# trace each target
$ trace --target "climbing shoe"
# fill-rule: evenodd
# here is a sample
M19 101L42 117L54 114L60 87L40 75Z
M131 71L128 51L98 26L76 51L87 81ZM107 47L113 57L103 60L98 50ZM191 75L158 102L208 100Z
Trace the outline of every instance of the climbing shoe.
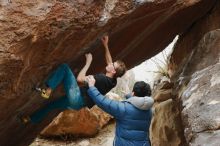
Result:
M49 99L50 96L51 95L46 92L46 89L42 89L37 87L34 89L39 92L40 92L41 97L46 98L44 99Z

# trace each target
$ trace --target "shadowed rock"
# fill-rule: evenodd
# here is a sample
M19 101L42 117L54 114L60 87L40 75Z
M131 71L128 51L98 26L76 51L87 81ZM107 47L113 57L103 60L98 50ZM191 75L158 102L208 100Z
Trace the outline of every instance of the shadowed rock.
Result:
M184 32L195 22L206 14L215 4L216 0L200 0L190 1L186 0L146 1L141 2L129 0L115 1L107 1L77 0L79 1L71 0L66 1L56 0L39 0L35 1L17 0L8 1L4 0L0 2L0 68L0 114L1 120L0 145L20 145L24 146L29 144L36 136L51 120L56 114L55 112L39 125L29 125L24 127L19 124L16 119L16 115L21 111L28 114L34 111L44 104L36 93L32 89L34 86L42 84L49 73L58 65L64 62L68 63L73 67L73 71L76 72L84 65L84 52L92 52L94 60L89 73L99 72L104 70L104 52L99 40L102 35L107 32L110 34L110 46L113 59L121 59L126 62L128 68L130 68L164 49L175 36Z

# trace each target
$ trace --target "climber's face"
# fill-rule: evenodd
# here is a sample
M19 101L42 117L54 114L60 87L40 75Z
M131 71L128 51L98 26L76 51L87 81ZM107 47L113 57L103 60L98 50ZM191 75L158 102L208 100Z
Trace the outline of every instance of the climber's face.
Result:
M108 64L106 67L106 72L114 74L116 73L117 66L118 66L117 62L115 62Z

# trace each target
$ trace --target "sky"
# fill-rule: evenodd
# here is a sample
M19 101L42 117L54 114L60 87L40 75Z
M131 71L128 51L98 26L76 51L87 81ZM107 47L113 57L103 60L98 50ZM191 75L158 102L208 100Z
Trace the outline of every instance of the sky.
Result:
M156 65L152 60L158 60L158 59L164 62L165 62L162 52L160 52L160 53L153 57L149 59L137 66L132 69L130 69L134 72L135 76L135 80L138 81L144 81L148 83L152 86L155 78L158 74L153 72L154 71L158 71L158 67ZM178 38L178 36L176 36L172 42L163 50L164 54L168 54L164 56L169 56L169 54L171 54L173 50L173 47ZM157 61L160 65L161 67L165 65L159 61ZM166 57L165 59L167 59Z

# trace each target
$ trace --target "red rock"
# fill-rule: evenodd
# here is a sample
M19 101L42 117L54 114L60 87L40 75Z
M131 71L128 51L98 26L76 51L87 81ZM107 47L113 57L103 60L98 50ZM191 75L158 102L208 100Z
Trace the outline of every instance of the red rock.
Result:
M122 1L108 1L108 4L101 1L70 1L40 0L36 1L16 0L11 0L11 2L5 0L0 2L0 34L1 36L0 43L0 114L1 120L0 145L28 145L45 126L47 122L41 124L37 126L31 126L23 127L18 124L15 118L19 110L29 114L44 104L32 90L33 86L43 83L48 74L58 65L64 62L69 63L76 72L84 65L84 52L92 52L94 60L88 74L102 71L104 67L104 55L99 38L106 32L110 32L110 48L114 59L120 59L124 60L129 68L151 57L165 48L177 34L181 34L200 18L204 16L213 6L217 0L198 0L194 1L182 0L179 1L173 0L146 2L139 5L133 1L124 0ZM46 120L50 121L53 118L49 118ZM104 14L109 17L104 18Z

